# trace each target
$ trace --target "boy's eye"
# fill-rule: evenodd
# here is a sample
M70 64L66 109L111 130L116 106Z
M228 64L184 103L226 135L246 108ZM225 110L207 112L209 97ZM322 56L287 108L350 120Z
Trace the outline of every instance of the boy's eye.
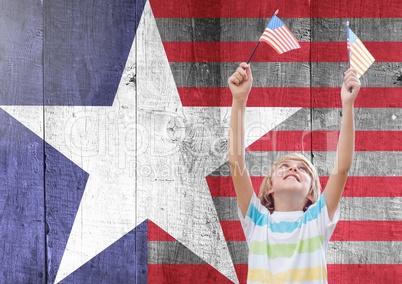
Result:
M284 169L289 167L288 164L285 163L283 164L278 168Z
M303 166L298 168L300 169L298 170L304 171L302 172L307 172L307 168Z

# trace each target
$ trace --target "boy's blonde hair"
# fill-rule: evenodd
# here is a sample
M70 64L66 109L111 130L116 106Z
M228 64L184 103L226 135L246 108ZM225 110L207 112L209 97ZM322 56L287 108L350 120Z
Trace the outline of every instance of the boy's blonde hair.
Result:
M282 163L287 160L294 160L303 162L307 166L308 172L311 178L311 186L308 193L312 197L312 201L308 200L306 204L303 209L303 211L306 211L310 205L314 204L318 199L320 195L321 191L321 186L317 170L313 164L304 156L301 154L295 153L291 153L282 156L276 160L270 169L267 175L264 179L261 185L260 190L258 197L260 198L262 204L272 213L274 212L275 208L274 200L272 194L268 193L272 188L272 177L275 171L278 167Z

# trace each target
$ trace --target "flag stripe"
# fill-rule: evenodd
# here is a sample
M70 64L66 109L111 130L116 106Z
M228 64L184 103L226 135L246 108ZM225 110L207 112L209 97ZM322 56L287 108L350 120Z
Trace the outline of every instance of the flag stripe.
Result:
M172 236L163 230L159 228L156 224L151 221L148 221L148 240L149 242L156 241L177 241Z
M341 108L340 91L339 87L328 88L314 87L310 88L306 87L253 87L247 103L247 107L278 107L331 108ZM232 96L228 87L179 87L178 90L183 106L188 107L230 107L232 103ZM366 87L361 89L355 103L355 108L402 108L401 92L400 88L386 88ZM381 100L377 99L381 96Z
M156 241L148 241L148 264L161 264L165 263L186 264L203 264L207 263L198 256L192 252L184 245L177 241L171 241L173 242L165 241L160 242Z
M384 241L371 241L367 242L355 241L351 242L347 241L330 241L327 251L327 260L329 265L344 264L361 264L363 258L365 263L380 264L402 264L401 257L392 251L401 251L402 247L402 242ZM195 256L189 256L190 252L183 245L179 246L174 242L150 242L148 250L151 252L157 250L162 252L161 257L153 256L148 260L149 265L164 264L183 264L185 258L188 257L187 264L203 264L206 262ZM247 250L247 243L242 241L228 241L228 247L231 252L232 260L234 264L238 264L247 263L248 259ZM366 250L370 247L370 251ZM177 255L177 257L172 256Z
M392 197L343 197L340 203L342 213L340 218L344 221L402 221L402 210L400 210L400 205L402 202L402 198ZM239 220L237 212L237 201L236 197L214 197L213 199L218 215L220 221L235 220ZM377 188L377 191L381 191L382 189Z
M343 197L402 197L402 176L352 176L348 177L343 195ZM207 176L206 178L212 197L235 197L236 195L231 176ZM256 193L258 196L260 185L265 176L251 176L251 180ZM320 180L323 190L328 180L328 176L321 176Z
M248 147L248 151L332 151L336 151L339 133L339 131L271 131ZM402 151L402 131L355 131L355 151Z
M402 17L402 3L398 0L393 0L378 2L365 2L364 5L359 5L360 9L340 9L340 7L347 7L351 3L346 0L333 1L329 0L321 0L319 3L313 4L310 11L310 2L306 0L302 1L293 0L287 1L283 5L276 2L254 0L244 1L232 1L226 0L222 1L202 2L195 0L167 1L163 2L152 0L150 2L155 17L160 18L236 18L240 17L245 18L254 18L257 16L263 18L269 18L276 9L280 9L280 13L288 17L311 18L374 18L380 17L385 18Z
M364 161L363 167L358 163L353 163L348 176L402 176L402 169L401 165L402 157L402 152L389 152L384 151L380 152L354 152L354 161ZM269 170L271 163L283 155L289 153L289 151L271 151L273 152L256 151L252 152L248 151L246 154L246 164L250 172L250 176L264 176ZM318 171L320 176L329 176L335 161L336 153L335 151L318 151L314 153L314 163ZM215 175L223 175L230 176L230 169L228 163L226 163L210 174ZM309 150L304 156L311 157L311 152Z
M341 86L342 80L342 76L338 75L334 78L335 74L342 74L347 68L347 62L338 63L334 62L317 63L287 62L280 63L270 62L253 62L253 87L278 87L278 82L281 82L281 87L337 87ZM171 70L176 83L177 87L227 87L227 79L233 72L238 67L238 63L228 62L216 63L218 62L180 62L178 63L170 63ZM401 63L397 62L375 62L370 68L370 72L366 72L365 76L361 80L365 87L391 87L400 88L402 79L395 70L399 70ZM281 72L277 71L280 65ZM270 73L270 77L265 75Z
M213 283L232 284L233 282L228 279L218 272L211 266L207 264L175 264L170 263L168 264L148 264L148 283L173 283L177 284L200 283L206 283L210 282Z
M195 19L177 18L157 18L156 21L163 42L255 42L258 40L265 29L267 22L267 18L201 18ZM336 18L327 18L323 19L313 18L281 18L281 19L294 34L299 42L343 42L343 52L345 44L344 21ZM356 19L349 19L351 26L356 27L361 41L365 42L402 42L402 33L396 32L402 30L402 18L368 18L364 19L358 18Z
M397 284L402 277L402 264L327 264L328 272L328 284L349 283L382 283ZM248 269L247 264L234 264L240 283L246 283L247 277L247 271Z
M354 176L402 176L402 168L401 164L402 158L402 152L396 151L388 152L384 151L380 152L368 151L359 151L354 153L354 161L365 161L360 163L354 162L349 172L349 177ZM268 171L273 160L274 161L283 155L289 153L289 151L271 151L273 152L256 151L252 152L248 151L246 154L246 164L251 176L264 176ZM314 154L314 164L318 170L319 176L329 176L335 161L336 155L336 151L316 151ZM218 170L212 172L212 175L223 175L230 176L230 169L228 163L224 163ZM311 152L304 153L307 157L311 157Z
M238 62L245 61L255 46L257 42L164 42L163 44L168 58L170 62ZM253 55L252 62L308 62L311 55L311 62L347 62L347 55L344 42L308 42L300 42L301 48L285 54L281 55L267 47L259 46L256 53ZM402 42L365 42L365 46L369 49L372 55L376 58L376 62L402 62Z
M402 221L339 221L332 237L331 236L331 241L360 241L364 242L371 241L402 241ZM236 220L229 220L220 222L226 241L246 241L240 222Z

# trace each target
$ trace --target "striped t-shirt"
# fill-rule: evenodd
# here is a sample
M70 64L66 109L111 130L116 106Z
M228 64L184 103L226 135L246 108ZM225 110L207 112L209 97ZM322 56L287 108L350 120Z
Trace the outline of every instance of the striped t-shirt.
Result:
M270 214L267 208L262 205L259 198L253 193L246 217L242 216L240 209L238 211L249 249L247 283L268 283L283 284L287 283L310 284L327 283L327 271L325 254L328 242L339 219L339 205L332 221L329 218L324 194L322 194L317 202L309 207L307 211L277 212Z

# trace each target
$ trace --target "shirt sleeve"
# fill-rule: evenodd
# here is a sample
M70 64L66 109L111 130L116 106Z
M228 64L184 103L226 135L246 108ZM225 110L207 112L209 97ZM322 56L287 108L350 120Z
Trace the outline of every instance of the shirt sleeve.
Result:
M243 215L240 209L239 205L237 205L238 210L238 214L246 239L248 243L252 236L256 225L266 225L269 219L269 212L267 208L261 204L260 199L256 195L254 191L245 217Z
M325 194L322 194L316 203L309 207L308 211L311 218L317 218L317 222L320 232L324 239L329 240L331 237L339 220L340 214L340 208L339 203L332 220L329 217L328 210L325 197Z

